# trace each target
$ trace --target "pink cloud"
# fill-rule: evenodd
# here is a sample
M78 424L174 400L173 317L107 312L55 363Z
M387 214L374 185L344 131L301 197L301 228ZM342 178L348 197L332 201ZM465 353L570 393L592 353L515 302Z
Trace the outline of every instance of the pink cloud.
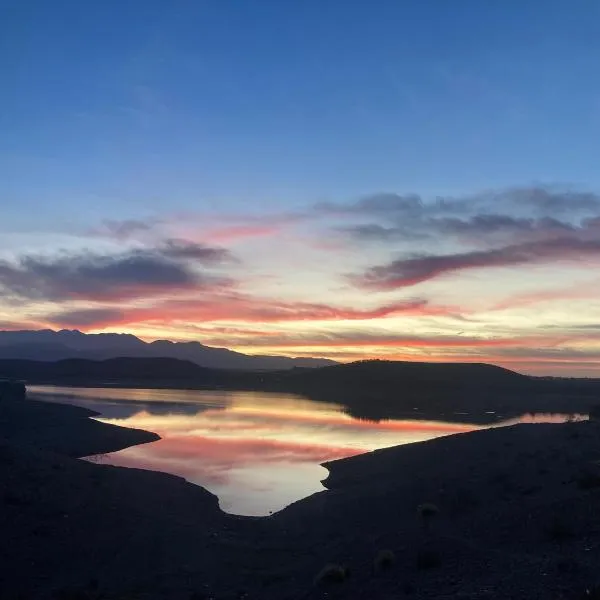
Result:
M157 323L192 322L238 321L258 323L275 322L344 320L370 320L396 316L456 316L458 310L454 307L436 306L423 299L409 299L370 309L361 309L335 306L322 303L294 302L272 300L249 296L232 292L217 294L212 293L207 289L205 293L197 299L176 299L163 301L151 307L124 307L106 314L107 318L99 318L86 324L88 328L112 327L152 322ZM68 326L69 314L61 313L62 325ZM77 318L83 322L81 311L77 311ZM94 309L100 317L102 313ZM124 293L121 287L118 293Z
M250 238L266 237L278 234L282 229L282 225L272 224L270 225L249 224L245 225L237 225L220 227L203 232L203 239L215 243L219 243L234 242Z
M284 463L308 463L317 464L362 453L364 450L348 447L335 447L316 444L279 441L281 440L230 438L213 438L198 436L178 436L165 438L157 442L141 446L111 455L110 462L115 465L153 470L166 470L189 480L222 485L228 481L228 471L250 465Z

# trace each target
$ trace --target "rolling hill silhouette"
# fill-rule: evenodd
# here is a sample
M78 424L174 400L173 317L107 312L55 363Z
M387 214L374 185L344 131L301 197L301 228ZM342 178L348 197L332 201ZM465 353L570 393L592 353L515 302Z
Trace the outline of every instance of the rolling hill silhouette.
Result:
M270 372L212 369L200 366L192 362L166 358L117 358L101 361L70 359L54 362L19 360L0 360L0 377L23 380L29 384L51 384L98 387L111 386L187 389L217 389L296 393L317 401L336 402L346 407L347 413L359 418L373 420L396 418L440 419L482 423L517 416L527 412L586 412L596 404L600 385L597 381L548 379L527 376L490 364L420 363L384 361L365 361L311 369L301 368Z

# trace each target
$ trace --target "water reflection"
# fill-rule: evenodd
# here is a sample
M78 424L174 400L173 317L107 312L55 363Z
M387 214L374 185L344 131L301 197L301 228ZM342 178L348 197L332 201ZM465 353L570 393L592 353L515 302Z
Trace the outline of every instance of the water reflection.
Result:
M292 502L323 489L320 481L328 475L320 463L384 447L482 428L473 424L410 419L373 422L357 419L345 413L343 405L313 401L293 395L246 392L68 388L46 387L30 387L30 395L47 400L77 404L99 412L104 422L156 432L162 439L158 442L137 446L105 456L102 460L110 464L163 471L181 476L208 489L218 496L222 509L236 514L263 515L279 510ZM565 421L569 415L526 415L496 425L534 421Z

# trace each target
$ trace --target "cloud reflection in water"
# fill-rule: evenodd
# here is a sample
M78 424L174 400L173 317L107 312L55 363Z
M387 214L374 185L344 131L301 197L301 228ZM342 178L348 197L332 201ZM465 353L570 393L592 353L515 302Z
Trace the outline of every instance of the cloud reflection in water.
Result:
M328 475L321 463L384 447L430 439L434 437L478 429L477 425L437 421L397 420L373 422L356 419L344 413L341 405L311 401L295 395L242 392L205 391L49 388L35 388L35 395L43 398L82 405L102 413L101 421L156 432L163 439L104 456L101 461L113 465L162 471L177 475L206 488L219 497L221 508L226 511L246 515L265 515L324 488L320 482ZM509 422L564 421L565 415L524 416Z

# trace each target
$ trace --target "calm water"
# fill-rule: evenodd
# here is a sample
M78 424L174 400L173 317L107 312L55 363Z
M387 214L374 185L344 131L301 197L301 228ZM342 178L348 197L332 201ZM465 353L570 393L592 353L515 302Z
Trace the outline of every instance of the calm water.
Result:
M294 395L246 392L161 390L112 388L80 388L45 386L28 386L30 395L39 399L79 405L100 412L100 421L157 432L162 440L105 455L96 459L108 464L162 471L178 475L209 490L219 497L220 505L224 511L244 515L265 515L279 510L293 502L323 489L321 482L328 474L320 463L384 447L418 441L479 428L471 424L416 420L391 420L374 423L355 419L345 414L342 405L316 402ZM565 421L569 415L525 415L510 421Z

